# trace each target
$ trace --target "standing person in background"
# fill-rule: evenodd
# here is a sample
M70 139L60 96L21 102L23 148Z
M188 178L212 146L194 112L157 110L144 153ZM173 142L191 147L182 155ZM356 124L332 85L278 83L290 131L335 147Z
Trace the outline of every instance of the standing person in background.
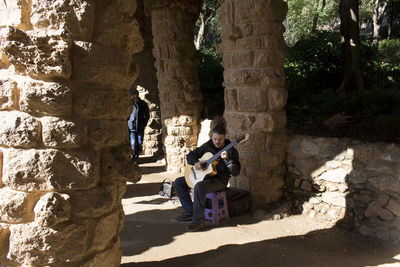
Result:
M131 114L128 120L128 126L130 143L132 148L132 154L131 158L134 163L137 164L138 157L142 150L144 131L149 119L149 109L147 104L144 100L140 99L138 90L131 87L130 92L130 97L132 101L133 105L133 109Z

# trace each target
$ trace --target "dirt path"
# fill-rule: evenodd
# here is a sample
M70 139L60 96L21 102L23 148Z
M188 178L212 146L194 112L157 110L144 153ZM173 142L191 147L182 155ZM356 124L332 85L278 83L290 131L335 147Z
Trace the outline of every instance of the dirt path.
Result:
M218 227L213 227L210 223L203 231L192 233L185 232L186 223L178 222L174 219L181 211L179 202L176 198L171 200L158 195L159 183L165 178L175 179L179 174L163 172L165 167L160 163L146 163L140 165L144 174L142 180L136 184L128 184L127 191L122 202L126 214L124 227L120 234L123 253L121 266L125 267L134 266L286 266L400 266L400 247L396 247L392 244L371 240L354 233L347 232L339 228L321 224L304 215L291 216L281 220L256 220L252 213L221 221Z

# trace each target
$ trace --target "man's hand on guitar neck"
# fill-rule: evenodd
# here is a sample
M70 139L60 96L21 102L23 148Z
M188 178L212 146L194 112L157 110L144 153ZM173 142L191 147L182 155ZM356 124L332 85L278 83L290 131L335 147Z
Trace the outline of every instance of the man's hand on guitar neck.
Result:
M229 155L228 154L226 151L223 151L221 154L221 158L223 159L227 159Z
M202 170L203 169L202 164L204 162L200 162L200 161L196 163L195 164L194 166L196 170Z

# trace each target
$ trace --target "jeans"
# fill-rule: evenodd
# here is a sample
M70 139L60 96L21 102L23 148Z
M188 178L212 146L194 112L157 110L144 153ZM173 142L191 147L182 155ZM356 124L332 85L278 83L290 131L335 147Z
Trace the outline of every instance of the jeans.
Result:
M142 132L134 131L130 131L129 133L131 146L133 151L132 154L132 160L136 161L138 159L140 151L141 153L142 151L142 147L143 141L144 131Z
M227 183L215 177L211 178L207 178L202 181L197 183L194 188L194 203L193 203L189 194L190 187L188 186L184 177L180 177L175 180L174 185L183 209L185 213L193 214L192 222L198 223L204 220L204 212L206 199L205 197L207 193L215 192L221 190L225 189L227 187Z

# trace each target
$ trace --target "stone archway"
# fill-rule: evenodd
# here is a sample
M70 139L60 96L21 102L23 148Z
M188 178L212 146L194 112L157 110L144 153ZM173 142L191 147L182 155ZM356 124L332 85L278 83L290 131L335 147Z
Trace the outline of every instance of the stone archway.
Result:
M125 178L140 177L139 170L130 166L126 149L126 118L131 110L127 90L138 77L138 68L131 55L143 50L143 42L135 16L138 1L100 0L16 1L0 1L0 144L0 262L10 265L51 265L68 264L72 266L118 266L121 255L118 233L123 223L121 199L125 189ZM220 50L224 53L226 117L231 138L249 130L252 136L249 142L239 148L243 164L242 176L234 181L237 186L251 189L258 204L277 200L282 194L286 134L284 130L286 93L284 89L282 23L287 6L280 0L221 0L223 32ZM169 170L180 171L184 165L184 157L196 144L198 131L201 97L197 75L193 41L193 27L202 1L148 0L146 4L151 15L155 62L157 74L166 159Z
M182 172L185 165L185 157L190 151L194 149L197 143L197 137L199 130L202 95L201 95L197 73L197 68L198 64L195 55L195 49L193 41L194 31L194 24L198 16L202 1L193 0L185 1L174 0L168 1L156 0L146 2L151 17L154 47L153 52L157 73L159 94L161 105L161 117L163 128L163 141L167 166L168 171L173 171Z
M124 151L126 139L126 119L130 109L128 89L138 75L138 68L132 60L132 54L142 50L143 43L134 14L136 10L136 1L77 1L73 0L57 1L1 1L0 6L0 74L0 162L2 167L0 189L0 263L9 266L18 265L35 266L68 264L72 266L119 266L121 254L118 234L123 224L123 214L121 198L125 190L125 177L140 179L140 173L129 165L128 153Z

